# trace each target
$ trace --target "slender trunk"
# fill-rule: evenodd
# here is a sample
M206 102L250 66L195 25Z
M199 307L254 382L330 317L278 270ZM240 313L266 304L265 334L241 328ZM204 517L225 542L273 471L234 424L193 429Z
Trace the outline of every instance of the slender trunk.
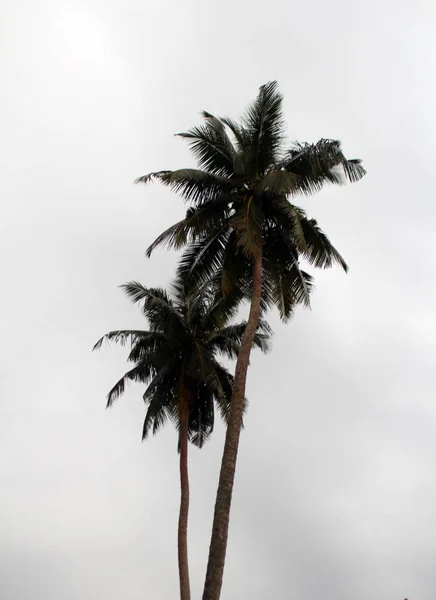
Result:
M253 266L253 283L252 296L249 316L240 348L236 365L232 398L217 493L205 585L202 600L219 600L222 584L227 544L230 510L243 412L247 373L252 345L259 321L262 290L262 248L260 247Z
M189 418L189 410L186 398L182 398L180 409L180 471L181 497L178 528L178 557L180 590L180 596L181 600L190 600L190 589L188 559L187 538L187 534L189 503L189 488L188 465L188 440Z

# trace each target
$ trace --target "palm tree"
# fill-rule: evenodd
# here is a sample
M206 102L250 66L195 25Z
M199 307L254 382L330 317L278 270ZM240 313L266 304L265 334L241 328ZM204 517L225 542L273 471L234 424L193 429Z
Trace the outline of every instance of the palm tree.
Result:
M214 401L217 405L223 418L227 421L234 379L215 357L220 353L230 358L236 358L245 328L245 322L235 325L228 324L236 309L234 299L221 297L210 287L190 289L178 279L172 286L172 298L161 288L145 288L140 283L132 282L123 286L126 293L136 303L142 303L142 311L149 324L148 331L129 330L113 331L105 335L95 344L94 349L99 349L105 339L124 344L129 340L132 348L127 359L135 365L113 386L108 395L108 408L122 394L128 381L137 381L147 385L143 398L147 406L142 436L144 440L151 430L154 435L169 417L179 430L178 446L180 458L181 497L178 530L178 551L180 594L182 600L190 600L190 590L187 545L187 533L189 502L188 456L188 440L200 448L211 434L214 426ZM269 326L264 322L260 322L252 343L265 352L268 348Z
M285 149L282 98L275 81L261 87L256 99L247 109L239 123L203 112L205 123L179 135L187 140L200 168L152 173L136 180L143 183L157 180L182 195L189 205L185 218L163 232L146 251L148 257L159 244L174 248L186 247L179 266L179 275L198 283L219 279L225 295L249 298L250 310L236 365L232 400L218 487L208 565L203 600L218 600L221 589L227 542L230 508L243 411L247 372L253 337L262 312L270 306L276 306L283 321L289 319L296 304L309 304L312 277L300 268L299 259L303 258L314 267L328 268L337 263L347 272L347 265L313 218L309 219L304 211L292 202L297 194L309 195L320 190L327 184L339 184L358 181L366 174L360 160L346 160L339 141L323 139L314 144L296 143Z

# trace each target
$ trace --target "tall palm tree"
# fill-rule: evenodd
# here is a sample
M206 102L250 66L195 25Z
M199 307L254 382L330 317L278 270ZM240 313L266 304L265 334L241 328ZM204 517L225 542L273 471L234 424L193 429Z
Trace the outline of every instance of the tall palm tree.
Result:
M232 393L233 378L217 360L217 353L236 359L245 328L245 322L235 325L228 324L236 309L236 304L232 298L225 299L210 287L190 289L179 279L173 284L171 297L161 288L146 288L134 281L123 286L126 293L136 303L142 303L142 311L149 324L148 331L130 330L112 331L101 338L94 346L94 350L101 348L103 341L108 340L124 344L129 340L132 348L127 359L135 365L114 386L109 392L107 406L111 405L124 392L127 381L137 381L147 385L143 398L147 406L142 436L144 440L151 430L154 435L169 417L179 430L179 438L181 497L178 530L178 551L180 594L182 600L189 600L190 594L187 543L187 533L189 501L188 454L188 440L201 448L214 428L214 401L217 405L223 418L227 421ZM269 327L265 322L260 322L252 344L266 351L268 347Z
M190 205L184 218L163 232L147 250L148 257L158 245L176 248L187 246L179 266L179 275L199 283L219 278L224 295L250 298L250 311L236 365L232 400L218 487L208 565L203 600L218 600L221 589L227 542L230 508L243 411L248 364L252 343L261 314L268 306L276 306L283 320L289 319L296 304L309 304L312 277L300 268L299 259L303 258L314 267L327 268L336 263L346 271L348 266L314 219L309 219L304 211L293 203L297 194L307 195L319 191L327 184L339 184L358 181L366 173L359 160L346 160L339 141L323 139L314 144L296 143L284 149L284 123L282 109L282 98L275 81L261 87L256 99L246 110L239 123L204 112L205 123L179 135L187 140L198 163L198 169L185 169L152 173L136 180L143 184L156 179L180 194Z

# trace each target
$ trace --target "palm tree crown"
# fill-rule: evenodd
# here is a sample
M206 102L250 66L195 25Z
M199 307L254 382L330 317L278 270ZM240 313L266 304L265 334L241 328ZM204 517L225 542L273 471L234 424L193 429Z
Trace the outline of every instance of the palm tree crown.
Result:
M149 330L119 330L108 333L95 344L94 349L100 349L104 340L114 341L123 345L130 340L131 349L127 359L135 365L109 391L107 403L109 407L124 392L127 381L137 381L147 385L143 398L147 408L143 429L143 440L152 431L154 435L169 418L178 428L180 423L180 396L189 397L189 437L191 442L201 447L213 430L215 401L223 418L227 419L232 391L233 377L217 360L217 353L233 359L237 356L240 342L245 328L245 323L229 324L236 311L235 302L222 298L208 286L200 289L189 289L179 280L172 285L172 295L159 288L146 288L136 281L122 286L133 302L142 304L142 311L149 324ZM261 321L253 344L265 352L268 348L269 326Z
M184 219L164 231L147 250L148 257L158 245L177 248L188 246L179 265L179 275L193 277L196 281L204 282L219 274L224 294L237 293L250 297L252 284L252 260L261 243L263 256L263 280L262 307L276 305L283 319L289 318L296 303L308 304L312 278L299 267L299 256L316 267L327 268L336 263L346 270L348 266L314 219L309 219L304 211L292 203L296 194L312 194L330 183L341 184L348 180L352 182L359 180L365 173L360 160L345 160L339 141L322 139L315 144L295 143L285 149L283 145L284 135L281 95L275 81L261 87L257 99L246 111L239 123L203 112L205 123L179 135L187 140L197 160L199 168L151 173L136 180L143 183L156 179L180 194L190 205Z

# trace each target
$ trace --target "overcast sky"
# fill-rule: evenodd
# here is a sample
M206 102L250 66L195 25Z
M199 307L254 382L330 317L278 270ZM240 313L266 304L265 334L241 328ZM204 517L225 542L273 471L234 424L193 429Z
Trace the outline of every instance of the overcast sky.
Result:
M0 21L1 119L0 310L0 596L6 600L172 600L178 596L176 533L179 503L177 439L171 426L141 445L143 410L141 386L132 386L111 410L105 411L105 394L126 369L126 348L107 347L92 355L91 345L109 329L144 327L140 314L116 286L135 278L147 285L167 285L177 256L160 252L145 260L144 250L156 235L183 214L182 202L166 190L133 186L134 178L153 170L194 165L185 144L172 135L199 122L199 110L237 117L263 83L277 78L283 93L289 138L312 142L322 137L341 138L347 158L361 157L369 175L357 185L329 189L300 203L319 222L349 263L351 272L317 272L311 311L301 309L287 326L271 315L275 336L272 354L253 357L248 382L249 411L241 441L222 598L226 600L351 600L435 600L436 523L435 280L436 101L434 28L436 9L430 0L345 2L223 1L215 5L197 0L54 1L2 0ZM201 598L224 430L221 425L203 451L191 447L191 502L189 545L193 600Z

